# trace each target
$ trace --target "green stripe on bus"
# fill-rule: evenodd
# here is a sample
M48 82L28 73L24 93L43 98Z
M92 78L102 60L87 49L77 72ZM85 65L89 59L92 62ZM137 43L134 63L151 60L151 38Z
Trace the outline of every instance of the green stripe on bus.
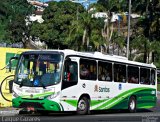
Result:
M61 107L61 111L64 111L64 109L61 103L59 103L60 107Z
M94 110L111 109L115 108L114 109L118 108L125 109L128 107L128 101L130 96L132 95L136 95L138 100L138 104L140 104L138 107L143 107L141 106L144 106L139 103L139 101L145 103L145 102L148 103L147 107L146 106L145 104L144 107L142 108L148 108L148 106L153 106L156 100L155 97L156 96L150 93L154 90L156 89L143 87L141 88L136 88L126 91L111 99L95 100L91 100L90 105L92 107L97 106L95 105L99 105L98 107L94 108ZM77 107L77 105L78 101L76 100L66 100L63 102L65 102L75 107ZM137 97L142 97L142 100L141 100ZM146 100L150 100L151 101L146 101Z
M90 106L94 106L102 103L106 101L107 100L109 99L105 99L103 100L91 100ZM78 101L76 100L65 100L63 101L75 107L77 107Z
M91 100L91 104L90 102L91 106L90 104L91 107L102 103L108 100L109 99L106 99L102 100Z
M76 100L65 100L63 101L75 107L77 107L77 105L78 101Z
M113 107L118 104L119 104L125 99L131 96L132 95L139 94L137 93L143 90L147 90L151 91L152 90L156 90L152 88L148 88L142 87L144 88L136 88L126 91L115 97L107 101L103 104L96 108L95 109L95 110L108 109L112 108Z

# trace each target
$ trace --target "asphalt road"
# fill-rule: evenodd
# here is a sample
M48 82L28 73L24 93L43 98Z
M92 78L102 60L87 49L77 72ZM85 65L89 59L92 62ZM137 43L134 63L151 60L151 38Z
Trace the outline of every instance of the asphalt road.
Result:
M26 122L160 122L160 98L157 103L157 107L150 109L143 109L139 110L135 113L129 113L126 111L122 110L116 111L118 110L97 111L94 111L90 114L92 115L77 115L74 113L52 113L46 116L43 116L39 114L25 114L19 115L13 110L7 113L3 112L1 112L1 116L2 114L4 115L0 117L0 121L5 122L19 122L17 121Z
M7 122L11 122L22 121L20 122L26 121L24 122L29 121L46 122L160 122L160 112L145 110L140 110L136 113L128 113L124 111L106 111L94 112L90 115L78 115L71 113L54 113L50 114L47 116L41 116L37 114L27 115L23 115L7 116L7 115L0 118L0 121Z

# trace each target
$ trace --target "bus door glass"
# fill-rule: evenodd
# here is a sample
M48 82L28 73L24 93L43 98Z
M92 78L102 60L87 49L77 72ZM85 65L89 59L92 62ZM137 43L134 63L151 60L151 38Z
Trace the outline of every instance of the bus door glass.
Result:
M69 57L65 62L64 65L63 80L62 85L62 89L64 89L77 84L78 82L78 65L76 61L71 61Z

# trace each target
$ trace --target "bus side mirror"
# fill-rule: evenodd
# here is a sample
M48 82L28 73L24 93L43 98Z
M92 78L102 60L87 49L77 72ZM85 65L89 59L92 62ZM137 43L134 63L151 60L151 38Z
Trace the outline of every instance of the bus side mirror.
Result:
M9 72L11 72L12 66L12 60L18 60L18 57L11 57L9 61Z

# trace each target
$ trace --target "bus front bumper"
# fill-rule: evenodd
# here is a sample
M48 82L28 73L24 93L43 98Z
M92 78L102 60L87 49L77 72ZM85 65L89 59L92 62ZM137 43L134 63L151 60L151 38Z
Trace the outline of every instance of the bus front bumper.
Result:
M57 103L57 102L46 99L39 100L37 99L24 99L20 97L16 97L18 98L14 98L12 101L12 103L13 107L18 108L27 108L31 107L35 109L36 110L42 110L57 111L61 111L63 110L60 104Z

